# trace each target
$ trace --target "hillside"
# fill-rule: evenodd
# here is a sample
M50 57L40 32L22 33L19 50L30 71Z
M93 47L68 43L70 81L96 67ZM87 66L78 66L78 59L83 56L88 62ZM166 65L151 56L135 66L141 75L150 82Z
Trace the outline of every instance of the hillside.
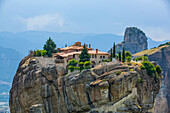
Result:
M144 56L145 54L150 55L151 55L159 51L163 48L169 47L170 45L162 45L162 46L154 48L147 50L142 51L132 55L135 56Z

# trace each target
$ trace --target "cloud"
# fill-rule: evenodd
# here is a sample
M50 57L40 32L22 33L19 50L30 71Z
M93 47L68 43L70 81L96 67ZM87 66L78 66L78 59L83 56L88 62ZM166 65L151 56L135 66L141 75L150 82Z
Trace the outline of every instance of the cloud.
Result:
M21 17L17 19L26 25L26 29L29 30L47 30L51 28L57 28L55 29L60 28L62 28L64 26L64 22L65 23L63 18L57 14L53 14L49 15L51 14L45 14L47 15L42 15L33 17L25 18L21 18Z

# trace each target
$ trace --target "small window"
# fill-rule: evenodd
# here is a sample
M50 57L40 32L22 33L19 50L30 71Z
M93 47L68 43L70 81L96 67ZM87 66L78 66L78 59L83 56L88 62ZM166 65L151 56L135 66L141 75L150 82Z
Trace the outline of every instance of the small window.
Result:
M102 57L105 58L105 56Z
M94 58L94 55L92 55L92 58Z
M99 57L102 59L102 56Z
M95 58L97 58L97 55L95 55Z
M73 58L75 58L75 54L73 54Z

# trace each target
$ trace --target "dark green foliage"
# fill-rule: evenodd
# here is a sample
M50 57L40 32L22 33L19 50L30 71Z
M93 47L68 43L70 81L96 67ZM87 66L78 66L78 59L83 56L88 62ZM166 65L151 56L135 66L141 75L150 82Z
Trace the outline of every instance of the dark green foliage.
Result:
M68 63L69 66L76 66L78 63L78 61L74 59L71 59Z
M119 51L119 61L121 61L121 51Z
M72 65L67 68L72 72L73 72L75 68L74 69L74 65L73 67Z
M56 47L56 45L50 37L49 38L46 42L46 43L43 48L43 49L47 51L47 53L48 57L52 57L52 52L53 54Z
M139 61L143 60L143 57L141 56L139 57L138 58Z
M126 57L127 62L131 62L131 57L129 56Z
M65 44L65 47L67 47L67 44Z
M113 58L113 54L112 47L110 51L111 51L111 60Z
M144 56L148 57L148 54L144 54Z
M137 56L135 59L136 63L138 60Z
M151 76L156 73L156 69L153 64L148 61L143 61L142 63L144 66L146 70L148 75Z
M156 71L158 74L162 73L162 70L160 66L156 65Z
M125 53L126 57L130 56L131 57L132 56L130 52L131 51L126 51Z
M113 52L113 58L117 57L116 56L116 52L115 43L114 41Z
M88 51L85 44L84 45L82 51L79 57L80 59L79 63L80 62L83 62L90 61L90 54L89 56Z
M116 75L120 75L121 73L121 71L117 71L116 74Z
M84 63L83 62L79 62L80 72L84 69L83 65L84 67Z
M144 56L143 59L143 61L148 61L148 57L146 56Z
M143 70L145 70L145 66L143 65L139 67Z
M107 62L107 59L104 59L101 61L106 62Z
M138 83L142 82L141 81L141 78L138 78Z
M91 62L90 61L86 61L84 64L86 68L87 67L91 65Z
M123 64L125 61L125 48L123 46L122 58Z

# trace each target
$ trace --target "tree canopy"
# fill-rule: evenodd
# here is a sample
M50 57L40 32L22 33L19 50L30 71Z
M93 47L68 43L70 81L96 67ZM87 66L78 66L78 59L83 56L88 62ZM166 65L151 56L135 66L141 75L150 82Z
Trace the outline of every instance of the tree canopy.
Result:
M43 48L43 49L47 51L47 53L48 57L52 57L52 53L55 51L56 45L52 39L51 38L50 36L49 38L46 42L46 43Z
M79 63L80 62L83 62L90 61L90 56L87 49L85 43L83 47L83 48L79 57L80 59Z

